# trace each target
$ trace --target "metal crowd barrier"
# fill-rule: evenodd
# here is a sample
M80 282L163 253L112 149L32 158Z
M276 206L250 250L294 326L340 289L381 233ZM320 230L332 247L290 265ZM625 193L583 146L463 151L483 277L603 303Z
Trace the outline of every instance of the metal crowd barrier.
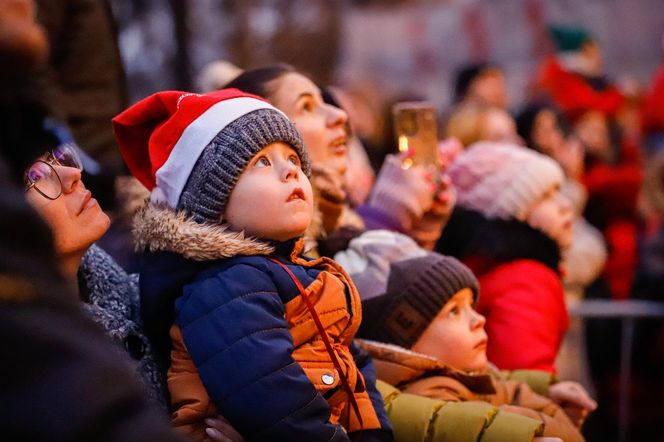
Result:
M631 374L631 360L634 334L635 320L649 318L664 318L664 303L640 300L615 301L611 300L584 300L575 305L570 307L569 312L571 316L583 319L619 319L621 324L620 363L619 398L619 429L618 442L624 442L628 441L629 405L629 393Z

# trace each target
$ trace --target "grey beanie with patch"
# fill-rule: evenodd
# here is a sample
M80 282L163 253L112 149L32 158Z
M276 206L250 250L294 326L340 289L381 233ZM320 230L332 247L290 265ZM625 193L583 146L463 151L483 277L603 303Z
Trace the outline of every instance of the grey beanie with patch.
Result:
M430 252L425 256L417 257L392 263L385 293L362 302L363 315L362 323L358 332L358 337L401 346L405 348L411 348L446 304L456 293L465 288L471 289L474 303L479 297L479 285L477 279L469 268L455 258Z

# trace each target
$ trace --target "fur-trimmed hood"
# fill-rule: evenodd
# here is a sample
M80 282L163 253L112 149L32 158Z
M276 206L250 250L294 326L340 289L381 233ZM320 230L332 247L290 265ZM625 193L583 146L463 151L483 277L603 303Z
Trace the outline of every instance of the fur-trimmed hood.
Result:
M134 217L133 232L136 249L142 251L140 278L141 315L146 333L153 344L160 363L165 371L169 367L171 346L169 330L175 319L175 302L182 294L183 287L193 281L198 274L231 258L259 256L294 253L301 251L301 242L299 248L291 242L283 243L270 243L246 237L243 233L231 232L227 226L197 223L183 213L178 213L168 207L147 201L138 211Z
M275 252L275 247L270 243L245 236L243 232L231 232L225 224L215 225L197 223L183 212L176 212L164 205L158 205L148 201L135 215L133 225L133 233L135 244L137 250L148 250L152 252L164 251L176 253L195 261L205 261L243 256L267 255Z

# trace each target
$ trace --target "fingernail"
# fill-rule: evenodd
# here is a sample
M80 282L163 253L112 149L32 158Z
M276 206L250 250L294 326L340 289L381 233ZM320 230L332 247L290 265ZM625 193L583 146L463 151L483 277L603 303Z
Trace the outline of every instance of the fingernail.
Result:
M213 428L206 428L205 431L207 435L213 438L216 438L221 436L221 433L215 429Z

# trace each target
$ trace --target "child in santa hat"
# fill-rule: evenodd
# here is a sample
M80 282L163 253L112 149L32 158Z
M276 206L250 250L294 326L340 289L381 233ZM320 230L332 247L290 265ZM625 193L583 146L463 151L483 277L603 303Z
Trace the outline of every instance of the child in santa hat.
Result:
M115 134L130 171L151 191L150 200L136 217L135 233L138 246L144 250L141 278L142 313L146 327L169 369L168 382L173 407L172 422L196 440L205 439L205 418L222 414L248 440L344 440L361 431L363 440L391 440L391 431L373 376L373 368L351 342L362 318L358 292L344 271L330 258L312 260L302 257L302 235L312 219L312 192L309 180L310 164L297 129L284 115L262 99L231 89L200 95L174 91L160 92L134 105L112 120Z

